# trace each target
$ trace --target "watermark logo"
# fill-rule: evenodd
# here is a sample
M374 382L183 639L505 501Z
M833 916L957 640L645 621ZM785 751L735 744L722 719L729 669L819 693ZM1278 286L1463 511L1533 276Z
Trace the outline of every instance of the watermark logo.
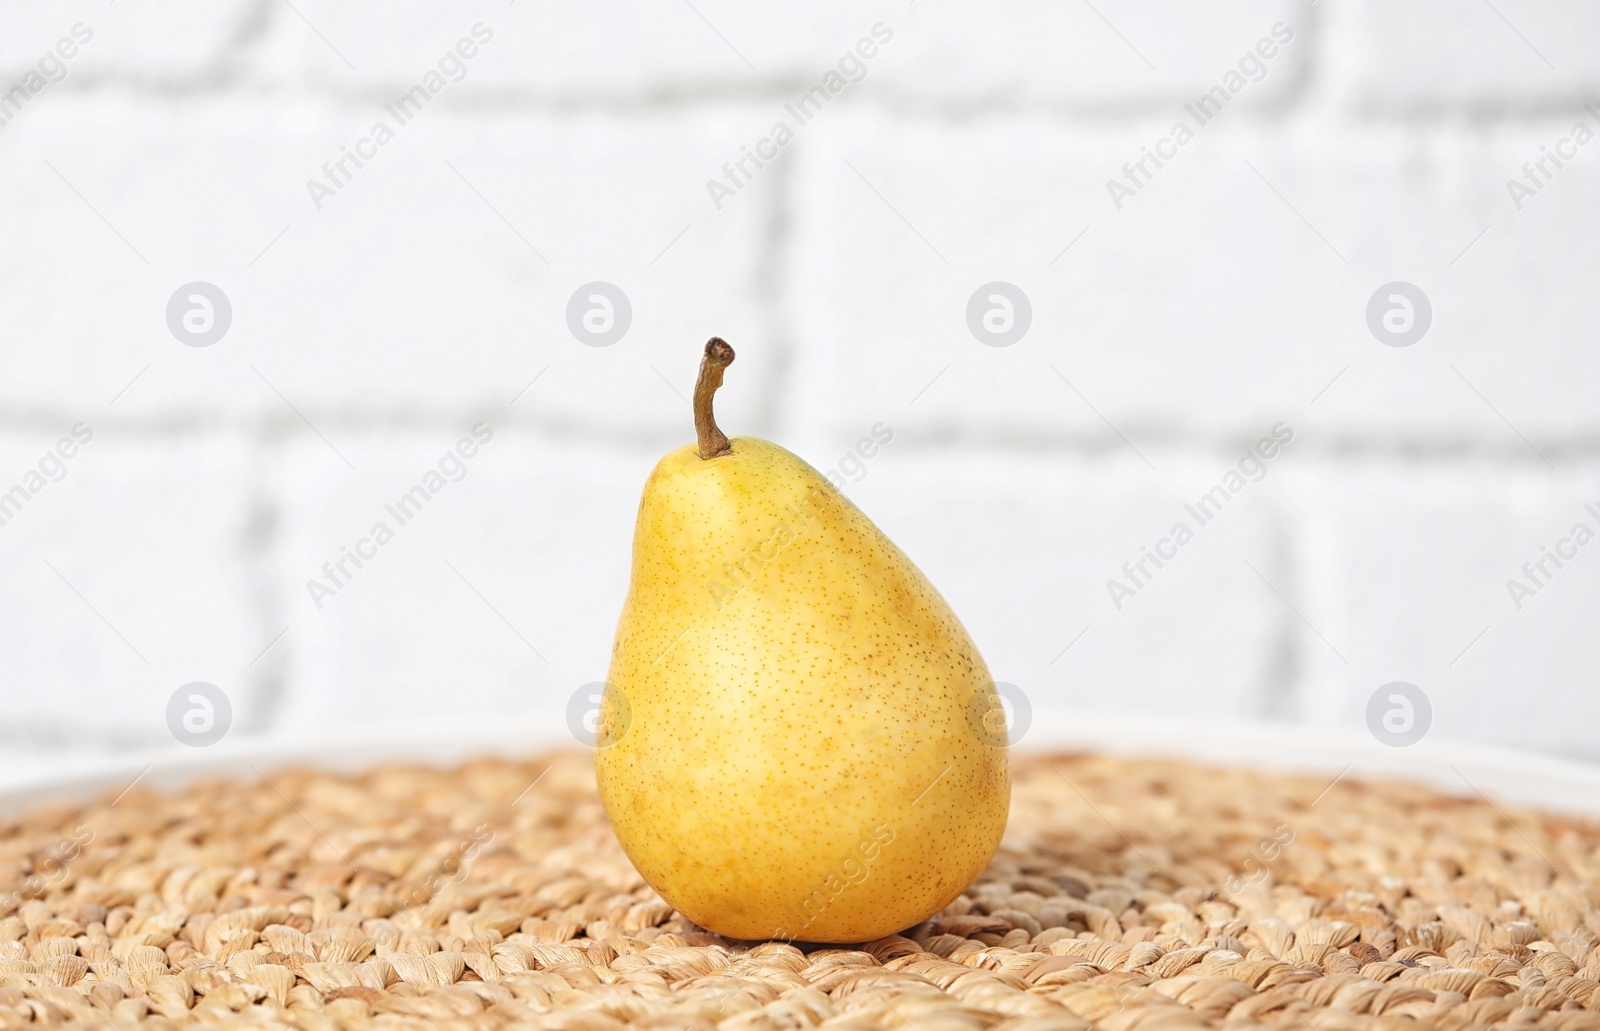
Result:
M1506 184L1510 200L1517 211L1522 210L1528 200L1540 193L1570 161L1578 157L1580 147L1584 147L1596 137L1595 131L1587 122L1580 120L1574 124L1569 134L1558 139L1552 147L1540 145L1541 156L1537 159L1522 163L1523 181L1508 179ZM1593 103L1585 104L1585 112L1600 121L1600 108Z
M972 295L967 304L966 317L970 331L979 342L992 347L1005 347L1020 341L1030 328L1032 315L1031 305L1025 293L1018 287L1009 283L997 281L980 286Z
M87 423L79 422L71 428L70 435L61 437L53 449L46 452L34 467L27 470L16 484L7 489L0 482L0 526L5 526L18 516L25 506L51 483L63 481L68 474L68 462L94 438L94 430Z
M166 309L167 324L174 337L181 343L191 347L208 347L220 341L230 329L232 316L231 304L225 293L215 285L200 280L180 286L169 299Z
M81 47L88 44L94 37L94 30L81 21L73 25L68 36L61 37L53 49L47 50L34 67L27 70L20 80L8 86L0 83L0 127L8 125L34 97L67 78L69 70L67 62L77 55Z
M625 693L619 688L606 682L592 682L581 686L570 696L566 709L567 724L574 738L588 747L605 748L616 744L624 737L631 726L631 705Z
M70 833L53 844L32 854L33 872L4 896L0 896L0 904L13 912L29 902L41 898L67 880L70 873L69 866L82 854L82 850L96 838L94 828L85 823L80 823Z
M1415 285L1401 281L1394 281L1378 288L1368 301L1366 312L1367 324L1374 337L1380 342L1392 347L1410 346L1423 338L1431 324L1431 303L1423 291Z
M1284 823L1274 828L1270 835L1261 837L1246 857L1241 873L1231 875L1224 881L1223 890L1230 898L1239 895L1248 886L1265 880L1271 872L1270 864L1279 858L1286 847L1294 841L1295 833L1292 827Z
M753 584L760 572L800 537L801 533L809 527L827 501L827 496L821 488L815 488L784 507L793 522L779 522L756 542L747 548L737 562L723 563L723 579L707 578L707 587L716 608L721 610L742 591Z
M819 115L832 99L868 76L868 62L894 38L894 30L881 20L870 28L870 37L862 36L822 78L794 100L784 105L784 117L776 120L766 135L756 140L752 146L740 144L740 154L721 165L722 179L707 179L705 186L714 209L720 211L728 201L753 182L759 172L779 157L783 149L796 138L797 131Z
M1281 420L1271 428L1270 435L1259 438L1254 448L1241 456L1235 468L1227 470L1218 482L1193 502L1183 506L1188 518L1176 521L1167 535L1155 541L1153 546L1142 545L1139 557L1123 564L1122 573L1125 579L1111 578L1105 583L1115 610L1121 611L1127 601L1149 586L1157 573L1169 562L1178 558L1183 548L1196 537L1197 533L1217 517L1232 499L1240 495L1249 484L1262 482L1269 473L1269 462L1294 440L1294 430Z
M374 122L367 134L355 140L353 145L341 145L341 155L321 164L322 179L308 179L305 184L315 209L320 211L328 201L351 184L357 172L378 157L381 150L396 138L398 129L417 117L427 105L449 87L464 80L469 73L469 64L494 37L494 29L481 21L472 26L469 37L463 36L411 88L383 107L395 124L380 118Z
M827 908L853 885L859 885L869 878L872 863L878 859L883 849L895 841L896 829L881 821L869 831L862 834L860 842L837 863L827 870L802 899L787 906L788 923L775 928L772 938L787 942L801 938L804 932Z
M1365 711L1369 729L1378 741L1394 747L1405 747L1417 743L1425 736L1431 724L1431 704L1425 693L1415 685L1396 681L1381 686L1370 697Z
M1153 146L1141 145L1141 155L1122 164L1122 180L1108 179L1105 185L1114 208L1120 212L1127 201L1139 193L1152 182L1156 174L1179 156L1180 150L1197 137L1198 132L1220 116L1232 99L1268 77L1270 61L1295 38L1294 30L1287 23L1279 22L1271 26L1270 35L1259 38L1253 48L1244 52L1234 67L1224 72L1219 81L1194 101L1184 105L1185 116L1174 122L1167 134L1156 140Z
M1005 748L1021 741L1031 725L1031 703L1025 693L1015 685L1003 682L996 682L981 687L970 697L966 706L966 718L970 729L983 744L993 748Z
M846 487L859 483L866 478L868 471L867 462L879 454L882 448L894 440L894 430L887 423L879 422L871 428L870 435L859 438L852 450L845 453L837 462L834 468L825 473L826 479L842 492Z
M472 862L495 838L495 831L488 823L481 823L468 836L464 836L453 843L431 872L425 875L409 893L401 896L406 907L420 907L426 905L450 886L463 883L469 875Z
M472 427L469 436L464 436L412 485L408 491L383 507L386 518L375 520L366 535L356 540L353 547L341 545L341 555L321 565L322 578L313 576L305 582L309 598L318 612L322 609L325 600L342 592L367 563L377 558L381 550L394 540L399 530L414 520L428 503L450 484L462 482L469 473L469 463L494 437L494 429L481 421Z
M1579 556L1579 550L1596 538L1596 531L1584 520L1578 520L1572 527L1568 535L1554 542L1553 547L1541 545L1539 558L1523 563L1522 570L1525 580L1509 578L1506 585L1512 603L1517 611L1521 611L1526 600L1533 597L1549 586L1555 576L1566 564ZM1600 508L1593 502L1585 505L1585 512L1600 527ZM0 499L0 516L3 516L3 499Z
M227 733L231 725L231 705L226 694L214 685L203 682L192 682L177 689L169 699L166 709L167 724L175 739L191 747L205 747L220 741Z
M605 347L619 342L631 326L631 305L625 293L612 283L597 281L580 286L570 297L566 310L567 323L572 334L579 342L592 347Z

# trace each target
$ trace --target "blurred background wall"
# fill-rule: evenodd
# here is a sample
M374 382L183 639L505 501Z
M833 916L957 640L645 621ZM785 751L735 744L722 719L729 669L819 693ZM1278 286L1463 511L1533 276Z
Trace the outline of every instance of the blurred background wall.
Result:
M718 333L739 349L718 406L725 430L777 439L839 480L953 602L1000 680L1017 685L1041 721L1091 710L1137 720L1265 720L1366 734L1371 696L1392 680L1416 685L1431 707L1428 736L1600 759L1600 543L1600 458L1597 213L1600 115L1600 3L1589 0L890 3L755 5L718 1L346 5L317 0L0 3L0 324L0 752L12 772L80 755L172 744L167 704L180 685L204 680L227 697L233 736L437 720L564 719L573 691L605 677L640 485L660 454L693 438L688 396L703 340Z

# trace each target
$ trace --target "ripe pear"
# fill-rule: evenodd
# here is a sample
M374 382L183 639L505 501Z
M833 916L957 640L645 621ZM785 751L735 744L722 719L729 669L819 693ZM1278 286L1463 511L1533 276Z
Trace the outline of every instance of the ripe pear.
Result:
M721 434L710 403L734 351L715 337L707 345L694 398L699 442L665 455L645 483L634 540L631 583L621 616L599 722L596 780L621 846L646 881L677 910L707 929L734 938L863 943L914 926L954 900L988 864L1005 830L1009 797L1006 733L990 673L960 621L920 571L861 511L806 462L771 442Z

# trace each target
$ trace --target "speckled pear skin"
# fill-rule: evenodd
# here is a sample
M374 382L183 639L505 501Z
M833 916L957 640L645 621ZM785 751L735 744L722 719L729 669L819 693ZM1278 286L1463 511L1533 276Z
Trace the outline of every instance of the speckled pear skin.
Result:
M643 877L675 908L709 930L738 938L862 943L911 927L953 901L988 864L1005 830L1010 788L1004 732L993 733L992 679L972 640L941 596L908 558L814 468L772 442L734 437L730 454L703 461L692 445L670 453L656 467L644 488L634 542L632 580L619 624L602 714L596 773L600 795L623 848Z

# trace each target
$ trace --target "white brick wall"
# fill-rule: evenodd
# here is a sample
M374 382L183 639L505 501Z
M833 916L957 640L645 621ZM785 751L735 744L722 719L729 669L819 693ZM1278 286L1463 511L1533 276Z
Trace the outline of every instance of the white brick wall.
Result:
M1330 22L1341 47L1336 56L1345 78L1339 85L1357 107L1403 115L1409 110L1484 110L1508 112L1581 106L1600 92L1600 57L1589 43L1600 30L1600 11L1588 3L1569 4L1545 0L1498 0L1493 4L1458 4L1445 0L1417 0L1403 5L1363 0L1330 8Z
M67 80L118 78L137 80L144 85L194 83L225 78L237 50L265 27L268 6L255 0L185 0L157 5L130 2L120 7L90 0L71 0L49 4L8 3L5 8L6 29L0 41L0 80L9 86L53 51L65 59ZM77 41L82 46L57 49L62 39ZM45 77L60 76L47 62Z
M1541 559L1581 521L1600 532L1600 518L1585 508L1600 510L1600 469L1592 462L1573 462L1556 475L1541 467L1510 469L1479 461L1449 461L1428 469L1385 459L1359 465L1344 459L1310 477L1300 465L1285 480L1295 504L1289 519L1303 529L1295 558L1309 604L1303 614L1327 644L1301 623L1297 646L1305 661L1305 715L1312 720L1359 728L1370 689L1394 679L1418 684L1434 699L1437 731L1452 738L1482 737L1535 749L1592 754L1600 712L1600 693L1596 687L1600 648L1585 626L1600 599L1600 549L1565 545L1577 557L1544 567L1533 594L1513 596L1508 580L1526 581L1523 564Z
M982 648L996 680L1018 685L1041 710L1162 711L1165 718L1195 718L1221 711L1256 718L1275 716L1274 641L1283 630L1282 614L1240 558L1249 556L1262 571L1275 578L1281 557L1256 543L1273 535L1271 504L1264 498L1241 496L1236 507L1205 527L1137 592L1117 606L1105 584L1168 532L1188 502L1208 488L1221 470L1203 459L1179 458L1158 478L1131 456L1049 458L936 453L898 439L868 465L868 474L850 494L937 584Z
M164 714L168 698L181 684L201 680L227 686L239 729L261 728L260 681L249 664L268 640L259 634L270 600L265 577L273 557L267 553L269 531L253 515L262 503L259 448L246 437L142 432L102 420L103 410L85 412L79 425L91 439L67 461L43 463L70 427L63 422L58 432L12 431L0 449L7 490L43 468L43 485L0 529L0 580L6 584L0 628L0 681L6 685L5 747L83 748L87 745L155 745L169 741Z
M278 18L253 56L252 65L266 78L378 89L418 79L480 21L492 38L471 61L463 82L468 92L510 92L561 104L644 100L654 94L694 96L739 86L788 99L821 76L881 22L890 41L868 59L866 79L884 87L901 103L934 100L963 106L1015 102L1068 106L1168 102L1206 89L1274 24L1302 19L1296 4L1282 0L1245 0L1221 15L1186 4L1107 0L1094 6L1012 1L977 8L948 0L926 0L914 7L896 2L791 4L777 10L718 0L676 5L618 2L557 9L440 2L362 9L320 0L295 5L305 18ZM1282 94L1296 75L1279 68L1270 94ZM1301 68L1307 58L1301 53L1287 62Z
M506 428L505 420L486 418L494 437L465 465L467 470L403 524L390 510L467 433L468 425L362 436L351 443L354 473L316 441L283 452L272 477L282 510L278 588L284 601L284 724L298 728L409 718L414 721L473 713L528 717L548 712L559 717L570 694L582 684L604 680L620 599L627 586L632 519L651 459L591 445L556 452L544 434ZM382 521L395 535L361 568L332 596L314 599L307 580L329 583L321 568L356 546ZM539 385L519 405L537 402Z
M357 5L264 2L30 5L0 0L0 92L22 84L0 127L0 494L23 482L61 433L82 420L97 436L0 531L0 759L15 764L167 743L166 698L190 679L218 683L234 702L234 735L431 719L545 718L560 725L571 692L605 675L640 484L659 455L692 435L687 403L700 343L716 332L740 349L719 409L727 430L776 438L826 470L880 421L896 435L848 492L920 563L965 619L998 678L1024 689L1042 720L1091 711L1134 719L1262 719L1361 732L1367 697L1390 679L1418 683L1434 703L1434 739L1505 744L1600 760L1591 612L1600 586L1600 546L1585 549L1518 611L1505 584L1600 502L1598 142L1568 143L1579 120L1600 134L1600 1L1384 4L1371 0L1248 0L1223 13L1190 4L847 4ZM305 587L477 422L494 426L495 440L321 610ZM1120 609L1106 587L1280 420L1295 441ZM1434 308L1428 335L1409 348L1383 346L1367 328L1368 297L1396 279L1420 285ZM194 280L218 284L234 309L229 333L212 347L183 347L166 326L167 299ZM617 284L632 303L632 327L611 347L584 346L567 329L568 297L595 280ZM1033 305L1028 335L1008 348L978 343L965 313L979 285L1015 283ZM804 126L785 111L879 23L891 30L853 81ZM1189 108L1282 23L1293 31L1216 119L1202 126ZM386 111L480 23L494 32L413 119ZM706 186L784 119L796 138L718 207ZM1182 120L1198 131L1118 205L1107 188ZM382 123L395 132L318 205L307 188ZM59 69L44 56L81 21L94 32ZM1538 194L1514 199L1506 183L1543 158Z

